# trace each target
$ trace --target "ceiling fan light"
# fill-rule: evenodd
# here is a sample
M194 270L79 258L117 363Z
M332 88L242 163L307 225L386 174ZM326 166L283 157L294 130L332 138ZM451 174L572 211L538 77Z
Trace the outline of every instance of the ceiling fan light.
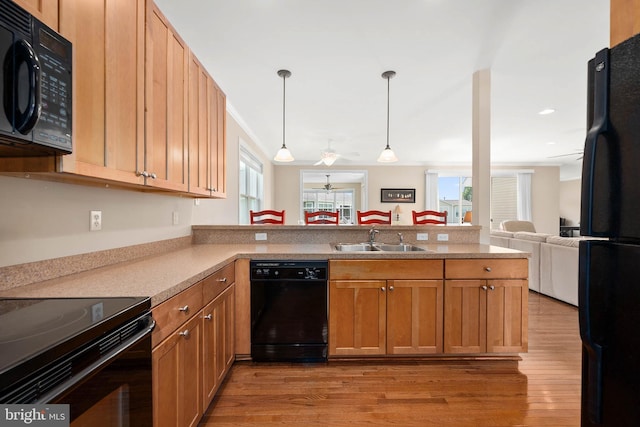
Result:
M322 161L326 166L330 166L337 160L337 156L325 156L322 160Z
M294 159L291 153L287 147L283 145L279 150L274 158L275 161L282 162L290 162L294 161Z
M380 153L380 154L377 160L378 162L383 163L388 163L397 162L398 160L397 156L395 154L392 149L388 146Z

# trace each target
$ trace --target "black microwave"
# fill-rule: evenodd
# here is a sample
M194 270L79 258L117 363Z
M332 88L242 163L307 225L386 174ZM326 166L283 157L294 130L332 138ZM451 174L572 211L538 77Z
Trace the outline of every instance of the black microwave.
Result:
M15 157L60 154L72 153L72 44L12 1L8 0L0 0L0 157Z

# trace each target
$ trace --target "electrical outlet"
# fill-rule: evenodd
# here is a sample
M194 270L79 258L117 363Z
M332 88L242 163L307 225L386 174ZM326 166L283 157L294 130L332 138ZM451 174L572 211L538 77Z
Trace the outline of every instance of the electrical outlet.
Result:
M178 225L179 223L179 213L178 211L174 211L172 215L172 221L173 225Z
M428 239L428 233L417 233L417 235L416 239L419 241L427 241Z
M102 229L102 211L90 211L90 231L98 231Z
M438 234L437 236L437 240L440 241L448 241L448 234Z
M255 233L255 240L258 241L266 241L267 239L267 233Z

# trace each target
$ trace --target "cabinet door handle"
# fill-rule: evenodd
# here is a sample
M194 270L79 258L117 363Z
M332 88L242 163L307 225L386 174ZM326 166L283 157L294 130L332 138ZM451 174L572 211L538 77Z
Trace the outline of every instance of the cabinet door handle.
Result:
M491 272L491 270L492 272L491 267L485 267L485 271L487 272Z
M484 285L480 288L483 288L481 289L486 291L487 290L487 286L485 285Z
M391 291L395 290L394 289L394 286L390 286L389 289Z
M383 293L384 291L385 293L386 289L384 286L380 288Z
M189 330L185 330L181 332L179 332L179 335L184 337L187 338L191 335L190 334Z
M156 179L157 177L158 176L154 173L150 173L152 174L149 174L149 177L152 179Z
M490 285L489 288L491 290L495 290L495 286L494 285Z
M216 279L218 282L227 282L227 278L225 277Z
M147 178L149 177L149 173L146 171L136 171L136 176L141 176L145 178Z
M212 314L208 314L204 316L204 319L207 320L212 320Z
M189 306L187 305L183 306L185 307L180 307L179 310L181 312L187 313L189 310Z

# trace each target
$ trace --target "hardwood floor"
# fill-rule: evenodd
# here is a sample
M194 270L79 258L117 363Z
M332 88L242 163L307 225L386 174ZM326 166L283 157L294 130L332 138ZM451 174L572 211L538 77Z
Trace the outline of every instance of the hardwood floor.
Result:
M577 309L535 293L529 293L529 352L522 355L522 362L461 362L457 363L419 362L374 362L362 363L334 362L318 365L237 363L201 422L202 427L241 426L404 426L580 426L580 386L581 346L579 337Z

